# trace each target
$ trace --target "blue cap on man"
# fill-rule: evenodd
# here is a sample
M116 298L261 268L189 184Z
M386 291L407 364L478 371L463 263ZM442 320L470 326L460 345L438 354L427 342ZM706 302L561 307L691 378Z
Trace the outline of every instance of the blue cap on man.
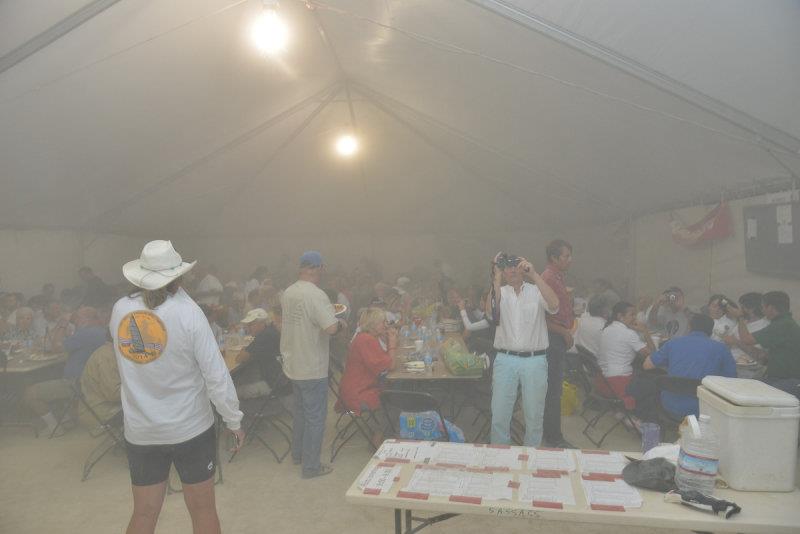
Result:
M300 258L300 267L313 267L315 268L323 266L323 260L321 254L317 251L312 250L304 252Z

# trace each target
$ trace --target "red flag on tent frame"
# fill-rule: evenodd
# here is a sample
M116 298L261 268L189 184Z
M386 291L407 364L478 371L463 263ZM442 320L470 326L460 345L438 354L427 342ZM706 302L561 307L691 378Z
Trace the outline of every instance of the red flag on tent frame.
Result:
M673 239L676 243L691 247L715 240L720 240L732 236L733 232L733 227L730 209L728 203L723 201L715 207L699 221L691 225L687 226L677 219L672 215L670 224Z

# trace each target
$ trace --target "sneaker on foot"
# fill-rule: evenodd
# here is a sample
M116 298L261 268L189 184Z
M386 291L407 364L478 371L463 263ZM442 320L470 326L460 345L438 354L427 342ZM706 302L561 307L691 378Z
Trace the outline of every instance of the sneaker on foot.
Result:
M319 469L315 472L309 473L303 472L302 477L304 479L308 479L323 476L332 473L333 467L329 465L321 465Z

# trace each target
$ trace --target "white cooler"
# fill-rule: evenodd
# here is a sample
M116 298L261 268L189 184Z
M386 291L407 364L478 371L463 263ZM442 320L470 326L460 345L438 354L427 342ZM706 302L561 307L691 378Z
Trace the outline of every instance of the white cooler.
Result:
M795 477L798 449L798 428L800 421L800 403L796 397L756 380L709 376L702 379L702 385L698 387L699 413L709 415L720 444L719 473L733 489L745 491L793 491L795 487Z

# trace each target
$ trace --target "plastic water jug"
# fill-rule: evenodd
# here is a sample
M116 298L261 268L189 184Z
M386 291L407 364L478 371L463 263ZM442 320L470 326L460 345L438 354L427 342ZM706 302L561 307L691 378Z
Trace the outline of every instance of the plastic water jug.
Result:
M711 418L707 415L701 415L699 420L692 415L688 417L689 428L684 431L681 438L681 445L675 477L676 484L681 491L697 491L705 495L709 495L713 493L719 462L719 441L711 426Z

